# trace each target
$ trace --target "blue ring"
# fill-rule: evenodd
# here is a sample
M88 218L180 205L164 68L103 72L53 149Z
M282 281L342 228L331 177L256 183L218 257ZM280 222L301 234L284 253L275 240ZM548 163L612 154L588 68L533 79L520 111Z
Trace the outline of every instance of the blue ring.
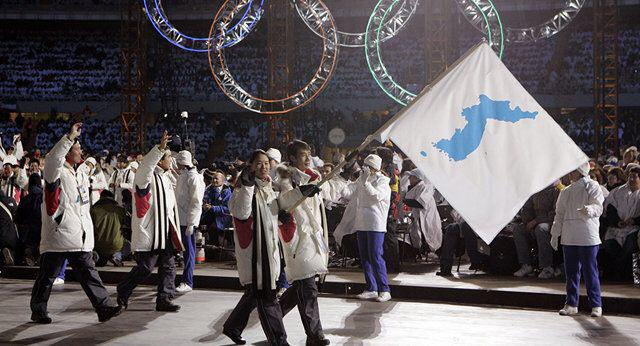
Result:
M147 0L143 0L147 16L155 29L162 37L175 46L188 51L197 52L207 52L209 49L199 49L189 48L182 45L169 38L156 24L151 15L148 5ZM164 16L164 12L160 10L160 6L158 0L154 0L155 9L162 19L167 23L169 27L179 32L176 28L171 25L169 20ZM248 4L245 12L241 18L229 31L235 29L246 17L251 9L254 0L250 0ZM210 41L210 38L197 38L188 36L180 33L181 36L194 41ZM232 46L240 42L245 37L241 37L224 45L223 48ZM249 24L249 29L252 29L260 19L259 15ZM262 9L264 4L264 0L261 0L259 9Z

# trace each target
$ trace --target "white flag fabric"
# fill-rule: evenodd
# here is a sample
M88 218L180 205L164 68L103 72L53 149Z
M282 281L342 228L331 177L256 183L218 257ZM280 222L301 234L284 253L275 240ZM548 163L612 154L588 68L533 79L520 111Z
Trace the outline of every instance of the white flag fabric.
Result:
M424 92L378 133L380 142L390 139L410 158L473 229L488 244L510 222L531 195L545 188L561 177L587 162L588 158L551 117L518 82L487 44L483 43L471 50L465 58L429 90Z

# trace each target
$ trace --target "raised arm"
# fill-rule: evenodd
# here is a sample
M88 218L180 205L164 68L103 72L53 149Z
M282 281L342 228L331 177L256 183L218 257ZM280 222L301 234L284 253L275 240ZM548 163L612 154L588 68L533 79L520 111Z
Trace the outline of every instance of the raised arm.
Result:
M153 147L145 156L139 166L134 179L134 184L137 190L146 190L152 181L155 168L164 155L168 144L171 138L166 131L165 131L159 144Z

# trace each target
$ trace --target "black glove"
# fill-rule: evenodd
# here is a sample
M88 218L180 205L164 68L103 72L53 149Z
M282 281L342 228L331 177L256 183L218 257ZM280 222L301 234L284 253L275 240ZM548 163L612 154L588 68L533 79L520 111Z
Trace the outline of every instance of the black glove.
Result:
M256 185L255 184L255 175L250 170L250 168L247 168L242 171L240 178L241 184L248 187Z
M285 210L280 210L278 214L278 219L282 224L286 224L291 222L292 220L292 214L288 212Z
M319 193L321 190L317 186L312 184L307 184L309 185L303 185L299 186L299 188L304 197L312 197Z
M347 155L345 159L346 162L349 162L355 159L359 153L359 151L358 150L354 150Z
M339 174L342 178L348 181L350 178L352 174L351 170L343 169Z
M404 204L412 208L424 209L424 208L417 200L413 199L404 199Z

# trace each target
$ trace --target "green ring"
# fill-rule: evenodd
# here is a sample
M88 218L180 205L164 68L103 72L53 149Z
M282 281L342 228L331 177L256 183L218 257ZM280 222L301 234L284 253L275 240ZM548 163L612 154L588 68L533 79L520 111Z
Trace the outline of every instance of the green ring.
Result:
M374 18L383 2L389 0L379 0L374 9L368 21L365 34L365 55L368 67L378 86L392 99L402 105L406 106L409 101L417 96L404 88L394 81L392 76L388 72L382 60L380 42L380 36L384 21L393 8L400 0L394 0L385 11L375 32L376 36L375 46L377 59L383 71L383 74L386 75L391 86L400 90L400 95L396 95L390 91L378 77L373 68L371 62L369 55L369 35ZM504 47L504 32L498 11L490 0L487 0L491 6L496 15L501 37L500 42L500 46L499 57L502 58ZM492 42L493 36L490 23L487 16L474 1L472 1L482 14L487 30L487 34L490 46L492 46ZM400 97L405 95L405 101Z

